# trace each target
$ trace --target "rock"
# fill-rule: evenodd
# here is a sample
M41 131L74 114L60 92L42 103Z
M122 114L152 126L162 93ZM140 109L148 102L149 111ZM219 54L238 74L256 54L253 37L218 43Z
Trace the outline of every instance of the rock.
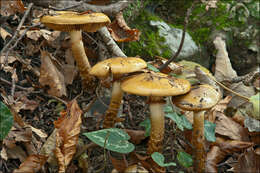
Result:
M154 20L150 21L150 25L155 27L158 28L159 35L166 41L159 43L169 47L172 53L172 55L176 53L179 47L181 41L182 35L182 30L180 29L169 26L168 24L162 21L152 21ZM193 41L191 36L186 32L185 34L185 38L183 46L181 51L179 55L178 56L178 60L183 59L185 59L191 56L196 54L199 50L195 42Z

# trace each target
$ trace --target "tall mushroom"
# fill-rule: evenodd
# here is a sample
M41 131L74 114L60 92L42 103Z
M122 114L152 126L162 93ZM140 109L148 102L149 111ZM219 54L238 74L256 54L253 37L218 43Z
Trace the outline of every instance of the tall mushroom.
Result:
M192 87L190 92L187 94L180 96L173 97L172 101L173 99L174 104L184 110L191 111L195 112L194 113L193 118L193 128L192 139L193 151L195 173L201 173L205 172L205 158L204 137L204 116L205 110L207 110L214 106L219 101L220 97L220 95L212 86L204 84L205 85L200 85Z
M91 32L96 32L100 28L110 23L110 19L106 15L102 13L80 13L68 11L60 11L55 13L57 14L50 16L52 15L43 16L40 20L43 24L52 29L67 32L69 32L70 35L71 47L73 55L78 67L82 80L83 87L89 88L93 86L92 81L94 78L88 74L91 67L84 49L84 46L82 40L82 31Z
M148 96L149 105L150 109L150 116L151 126L150 139L149 139L147 152L149 155L155 152L162 152L163 144L162 146L164 135L164 115L163 106L165 102L164 97L167 96L174 96L183 94L187 93L190 89L190 84L187 80L175 78L162 73L156 73L153 72L149 73L144 73L129 77L129 78L122 81L121 87L124 92L141 96Z
M139 58L133 57L124 58L122 57L115 57L117 58L113 58L107 59L98 63L91 68L90 73L90 74L98 77L103 79L108 77L112 74L113 78L112 91L110 103L109 107L106 112L105 114L105 118L103 123L103 127L105 128L109 128L113 127L116 122L116 119L117 113L121 104L123 93L120 86L120 80L123 74L131 73L134 72L139 71L145 68L147 65L145 61Z

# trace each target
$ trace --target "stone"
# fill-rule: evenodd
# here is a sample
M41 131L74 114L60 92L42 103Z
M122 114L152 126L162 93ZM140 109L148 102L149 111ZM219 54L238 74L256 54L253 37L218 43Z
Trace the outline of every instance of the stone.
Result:
M172 52L172 54L175 54L177 51L179 47L181 41L182 35L182 30L168 25L168 24L162 21L155 21L151 20L150 23L150 25L155 27L159 29L158 30L160 37L163 37L165 41L160 43L169 47ZM191 36L186 32L185 34L185 38L183 46L181 51L179 55L178 54L178 59L184 59L191 56L196 54L199 50L199 49L195 42L193 41Z

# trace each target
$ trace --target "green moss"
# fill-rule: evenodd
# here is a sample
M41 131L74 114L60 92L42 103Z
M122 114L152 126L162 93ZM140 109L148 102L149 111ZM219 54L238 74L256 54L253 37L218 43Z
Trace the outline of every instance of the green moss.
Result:
M138 55L145 59L149 60L153 59L153 57L157 55L160 56L167 58L171 57L171 53L170 49L166 46L164 46L160 43L165 41L164 38L160 37L157 29L150 26L149 22L152 20L157 21L163 21L158 16L154 15L149 12L145 10L142 10L142 11L138 17L132 22L131 28L136 28L141 31L140 39L139 41L131 42L125 44L125 50L124 50L128 57L129 56L134 56Z
M228 28L237 27L244 24L244 23L239 21L235 18L230 18L230 14L228 10L227 9L227 3L224 3L224 1L218 1L217 6L217 8L206 11L205 8L206 7L204 4L200 4L195 7L190 18L189 28L192 32L191 34L196 43L203 44L205 44L209 39L209 37L213 29L216 30L225 30Z

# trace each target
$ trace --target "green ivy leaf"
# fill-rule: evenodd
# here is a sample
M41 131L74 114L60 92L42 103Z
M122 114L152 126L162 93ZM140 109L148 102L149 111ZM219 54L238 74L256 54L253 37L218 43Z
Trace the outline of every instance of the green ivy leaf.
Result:
M185 152L178 152L177 157L178 162L184 167L188 168L188 167L192 166L193 162L192 156Z
M116 152L123 153L128 153L133 151L135 147L134 146L132 143L128 142L128 141L130 138L128 134L124 131L120 129L114 128L108 128L110 129L106 129L90 132L82 134L86 136L92 141L102 147L104 147L109 150Z
M185 116L181 115L179 115L175 112L168 112L170 113L166 113L165 116L171 119L176 123L178 128L182 131L185 129L183 128L192 129L192 127L191 123L187 120Z
M215 130L216 124L213 123L206 120L204 122L204 134L207 140L211 142L215 142L216 140L215 134Z
M253 112L254 118L259 119L260 119L260 115L258 114L260 114L259 110L260 98L260 92L259 92L255 95L250 97L249 101L253 104Z
M165 158L164 157L161 153L155 152L151 155L151 156L154 162L155 161L159 166L163 167L172 166L176 166L176 163L172 162L168 163L164 163Z
M3 140L7 135L9 131L10 131L13 124L13 116L11 112L8 108L4 103L0 102L0 140Z
M169 105L165 105L167 106L164 106L164 111L165 113L174 112L172 108L173 107Z
M145 129L145 137L151 136L150 135L151 123L149 118L146 119L139 124L139 126L143 126Z
M158 69L154 66L148 63L147 64L147 68L152 71L156 72L160 72L159 69Z

